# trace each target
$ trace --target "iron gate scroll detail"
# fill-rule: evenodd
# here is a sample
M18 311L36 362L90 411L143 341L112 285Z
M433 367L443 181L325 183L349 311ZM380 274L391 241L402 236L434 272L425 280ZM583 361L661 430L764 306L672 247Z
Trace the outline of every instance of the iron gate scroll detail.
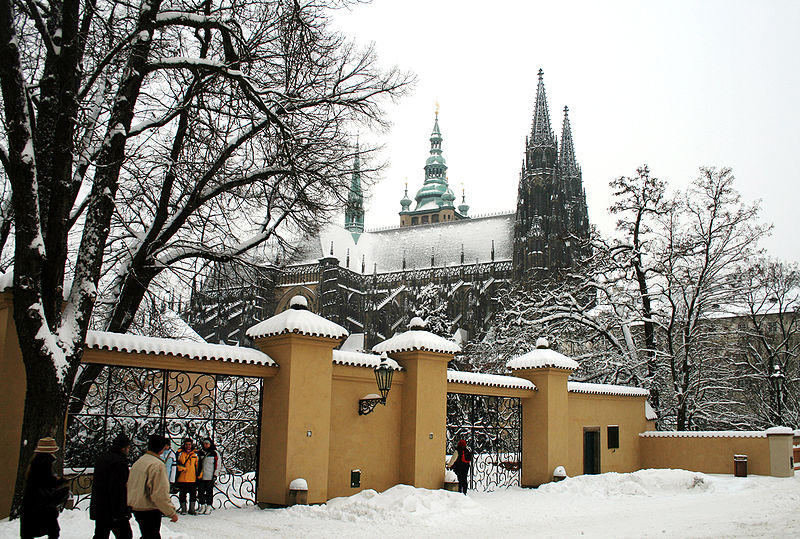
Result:
M117 434L124 432L133 440L129 460L133 462L146 451L147 439L151 433L160 433L170 438L173 450L177 450L183 436L191 436L196 442L206 436L215 441L220 457L220 471L215 482L214 507L239 507L255 503L260 430L262 379L256 378L128 367L104 366L85 398L81 412L69 416L65 452L65 474L73 480L74 506L87 507L91 489L92 468L98 456L104 452Z
M522 441L522 411L520 398L450 393L447 397L447 444L448 454L452 454L458 440L465 439L474 456L469 478L469 488L477 490L487 491L521 485Z

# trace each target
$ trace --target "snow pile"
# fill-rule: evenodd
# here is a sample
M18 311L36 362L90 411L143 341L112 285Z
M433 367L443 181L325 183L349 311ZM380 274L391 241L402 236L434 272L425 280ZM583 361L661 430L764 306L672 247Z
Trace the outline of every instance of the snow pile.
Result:
M395 336L374 346L372 350L378 353L385 352L388 354L405 351L416 350L421 350L441 353L454 354L461 351L461 348L454 342L424 330L410 330Z
M289 487L290 490L304 491L308 491L308 486L307 481L303 478L296 478L290 482Z
M648 396L650 392L646 389L626 386L607 384L586 383L582 382L568 382L568 391L576 393L595 394L622 396Z
M458 537L463 538L595 537L616 539L623 537L799 537L800 527L797 506L800 501L800 477L782 478L755 476L736 478L729 475L707 475L678 470L644 470L629 474L607 474L577 477L534 489L511 488L488 493L471 491L468 495L398 486L379 494L373 491L364 491L348 498L338 498L325 505L262 510L254 506L216 510L209 516L181 516L177 524L163 520L161 530L163 539L238 539L244 537L301 537L311 539L327 539L332 537L397 539ZM62 539L84 539L93 535L94 525L85 510L63 511L59 518ZM19 538L19 521L0 520L0 539ZM131 519L135 537L139 536L135 520Z
M447 370L447 382L456 383L494 387L513 388L535 390L535 385L531 381L517 377L479 373Z
M546 494L600 498L614 498L620 496L643 496L647 497L673 495L689 492L706 492L712 485L715 479L705 474L683 470L661 469L648 469L630 473L607 473L599 475L583 475L565 479L559 482L550 483L540 486L537 490L541 493Z
M401 524L421 519L429 520L438 516L448 516L465 512L477 511L481 508L476 502L462 494L441 490L432 490L417 488L407 485L397 485L381 493L368 489L351 496L331 499L325 504L317 506L295 506L287 510L303 516L313 516L318 518L356 522L368 521Z
M12 288L13 286L13 267L4 272L0 273L0 292L3 292Z

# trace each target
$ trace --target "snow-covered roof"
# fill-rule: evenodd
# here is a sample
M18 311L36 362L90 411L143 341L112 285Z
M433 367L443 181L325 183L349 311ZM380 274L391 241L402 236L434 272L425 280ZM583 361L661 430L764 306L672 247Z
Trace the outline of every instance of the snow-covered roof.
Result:
M0 292L3 292L13 287L13 266L6 271L0 274Z
M378 355L351 351L333 350L333 364L357 366L375 368L380 364L382 358ZM394 370L402 370L402 368L394 359L387 358L388 365Z
M536 388L533 382L519 377L489 374L447 370L447 382L473 385L508 388L536 390Z
M363 351L365 342L365 333L351 333L345 340L341 345L339 349L346 351Z
M200 360L214 360L238 363L257 364L272 366L277 365L268 355L258 350L243 347L193 342L194 341L161 338L97 331L87 331L86 347L101 350L113 350L131 353L143 353L159 355L175 355Z
M654 421L658 419L658 414L650 404L649 401L645 401L645 416L647 420L652 420Z
M405 351L416 350L421 350L433 352L453 354L460 352L461 348L454 342L424 330L410 330L405 332L373 346L372 350L378 353L385 352L388 354Z
M314 313L299 304L295 304L286 310L249 328L245 334L254 339L290 333L339 339L346 337L349 333L345 328ZM297 296L291 300L293 302L303 296Z
M508 361L506 367L510 370L544 368L548 367L569 370L576 370L579 366L576 361L549 348L537 348L527 353Z
M339 265L345 268L349 249L350 270L360 271L363 258L366 273L372 273L374 268L380 273L402 271L404 255L407 269L430 267L432 251L436 267L457 265L461 263L462 244L465 264L492 261L492 241L494 241L494 260L511 260L513 256L513 232L515 213L497 215L423 225L364 232L355 236L340 225L333 224L326 226L317 237L310 240L302 249L298 264L316 263L320 259L329 255L333 243L333 256L339 260Z
M580 382L568 382L568 392L577 393L611 395L624 396L648 396L650 392L646 389L627 386L605 384L588 383Z
M647 438L763 438L767 436L767 431L649 431L638 434L640 437Z

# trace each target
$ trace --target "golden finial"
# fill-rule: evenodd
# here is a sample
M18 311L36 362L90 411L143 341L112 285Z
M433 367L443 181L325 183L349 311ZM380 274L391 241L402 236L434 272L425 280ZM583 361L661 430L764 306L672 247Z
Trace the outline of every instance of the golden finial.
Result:
M435 104L436 107L435 112L436 116L438 117L440 106L438 100L437 100Z

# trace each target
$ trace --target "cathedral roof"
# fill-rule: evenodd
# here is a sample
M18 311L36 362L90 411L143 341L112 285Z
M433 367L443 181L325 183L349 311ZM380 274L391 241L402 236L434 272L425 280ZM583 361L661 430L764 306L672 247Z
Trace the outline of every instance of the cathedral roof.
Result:
M465 264L491 262L493 246L495 261L511 260L513 256L513 237L515 213L507 213L497 215L454 221L365 232L356 239L342 226L331 224L324 228L318 237L309 241L302 251L299 263L316 263L321 257L336 256L341 266L345 266L349 249L352 271L360 272L363 258L366 273L372 273L375 267L379 273L402 271L404 257L406 269L422 269L431 267L431 257L433 253L435 267L460 265L462 256ZM333 256L329 253L333 244Z

